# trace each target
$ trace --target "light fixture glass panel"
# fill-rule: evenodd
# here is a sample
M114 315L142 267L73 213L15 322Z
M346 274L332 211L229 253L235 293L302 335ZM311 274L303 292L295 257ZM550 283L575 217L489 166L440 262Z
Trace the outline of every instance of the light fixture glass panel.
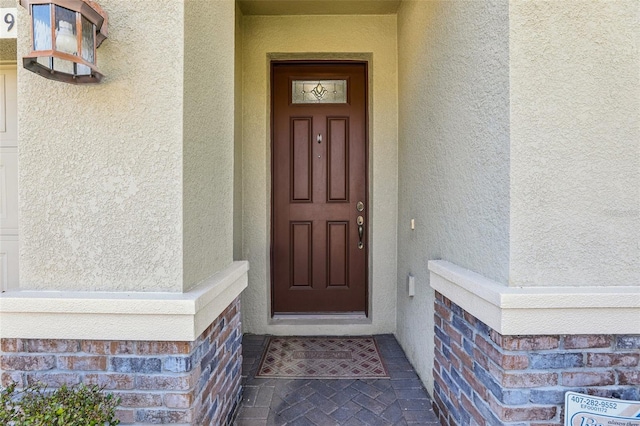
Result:
M32 5L33 29L33 44L34 42L33 50L37 51L44 50L52 50L51 29L51 17L50 15L51 7L48 3L43 5Z
M89 21L86 18L82 17L82 50L81 55L83 59L90 63L95 64L94 52L95 26Z
M57 58L52 58L53 62L53 70L55 71L73 75L75 74L75 66L74 68L75 63L74 62L61 59Z
M78 46L76 33L76 12L56 5L55 10L56 40L56 50L67 53L77 55Z
M53 59L52 57L46 56L44 57L37 57L36 62L43 66L47 68L52 69L53 65L52 63Z
M76 64L76 75L91 75L91 68L85 65L81 64Z
M292 103L296 104L317 103L347 103L347 80L294 80L292 83Z

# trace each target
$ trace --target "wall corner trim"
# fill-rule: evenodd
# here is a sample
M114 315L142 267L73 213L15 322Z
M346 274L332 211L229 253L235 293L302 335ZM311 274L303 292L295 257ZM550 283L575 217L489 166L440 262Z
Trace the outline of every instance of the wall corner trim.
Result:
M145 292L12 291L0 294L0 338L69 339L171 341L194 341L240 294L247 286L249 265L247 261L236 261L185 293Z
M444 260L430 260L428 264L430 275L430 286L435 290L498 332L503 335L581 334L640 334L640 322L630 319L640 317L640 287L624 286L576 287L508 287L476 273Z

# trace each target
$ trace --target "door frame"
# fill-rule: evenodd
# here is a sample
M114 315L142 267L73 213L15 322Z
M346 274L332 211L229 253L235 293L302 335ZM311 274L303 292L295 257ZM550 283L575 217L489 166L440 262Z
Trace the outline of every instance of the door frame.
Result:
M18 221L15 227L0 228L0 246L4 249L6 260L4 277L0 277L0 292L15 290L19 290L19 244L20 240L19 221L19 202L18 202L20 186L18 173L19 167L19 158L18 154L19 144L19 138L18 129L16 128L15 140L5 146L0 143L0 150L6 153L15 155L15 174L11 174L11 168L7 168L8 176L5 176L5 187L7 199L5 208L9 209L15 207L15 217ZM0 102L4 102L3 108L0 112L0 114L6 114L0 120L8 120L11 106L15 106L14 114L15 120L14 124L17 126L18 116L18 107L19 97L17 89L18 80L18 63L14 60L0 60L0 71L7 71L15 74L15 105L10 105L7 98L7 84L6 79L1 79L4 86L0 88ZM5 132L9 123L5 121ZM12 206L9 205L12 200L16 203ZM15 193L15 198L10 195Z
M370 319L372 294L370 278L371 256L371 235L373 227L371 220L372 215L370 175L371 171L370 162L370 122L369 118L371 106L370 89L371 82L369 74L370 58L368 54L366 58L354 58L288 59L273 57L268 58L269 85L268 90L269 126L268 132L269 138L268 144L269 150L268 156L270 163L268 168L269 210L269 248L268 257L269 279L269 320L276 318L274 311L274 271L272 266L273 246L274 212L273 170L274 160L274 124L273 69L275 64L294 65L333 64L338 65L359 64L364 65L365 79L365 110L364 114L365 148L365 203L367 207L365 211L367 255L365 261L365 307L364 314L368 323ZM351 313L312 314L278 314L277 317L294 317L314 318L318 317L327 318L343 318L351 316Z

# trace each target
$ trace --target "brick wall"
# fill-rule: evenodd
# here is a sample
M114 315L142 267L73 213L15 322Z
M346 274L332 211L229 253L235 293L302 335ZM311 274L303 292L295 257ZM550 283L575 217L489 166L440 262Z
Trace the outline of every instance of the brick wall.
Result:
M121 398L118 416L123 424L171 424L220 425L229 424L240 395L241 355L240 302L238 298L193 342L113 341L29 339L0 339L0 363L2 386L14 381L21 387L41 381L51 387L81 383L98 385Z
M434 407L443 425L501 425L546 426L564 424L564 392L572 391L627 400L640 400L640 335L594 335L502 336L440 294L436 292L435 319Z

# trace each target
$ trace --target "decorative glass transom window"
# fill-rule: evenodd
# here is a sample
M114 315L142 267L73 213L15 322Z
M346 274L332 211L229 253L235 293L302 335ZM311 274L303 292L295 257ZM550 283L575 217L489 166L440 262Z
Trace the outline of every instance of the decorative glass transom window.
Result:
M296 104L319 103L347 103L347 80L294 80L292 83L292 103Z

